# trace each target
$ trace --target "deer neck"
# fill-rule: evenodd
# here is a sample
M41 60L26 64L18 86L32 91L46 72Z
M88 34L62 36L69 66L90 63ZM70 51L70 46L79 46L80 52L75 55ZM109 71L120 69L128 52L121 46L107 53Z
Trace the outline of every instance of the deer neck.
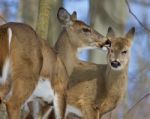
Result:
M106 89L107 95L111 96L113 97L118 95L119 96L118 98L123 95L126 89L127 82L128 76L127 78L128 67L128 63L122 70L116 71L118 70L114 70L108 65L107 64L106 76L105 74L106 78L105 76Z
M126 90L127 80L127 76L128 66L127 66L123 69L121 71L113 70L108 64L107 67L105 77L105 91L104 89L105 94L104 94L102 99L101 97L100 104L100 113L102 114L110 111L116 107L119 101L123 96Z
M70 42L71 40L71 36L70 38L66 30L64 30L60 35L57 42L56 41L55 49L57 53L63 62L66 67L67 72L69 76L70 76L73 71L74 68L77 63L78 59L77 58L77 47L76 47Z

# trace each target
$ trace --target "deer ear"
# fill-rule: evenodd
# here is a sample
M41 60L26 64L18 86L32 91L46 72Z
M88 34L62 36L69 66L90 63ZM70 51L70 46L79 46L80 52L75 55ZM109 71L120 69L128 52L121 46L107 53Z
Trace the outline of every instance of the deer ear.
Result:
M107 37L108 37L112 38L116 36L115 35L114 30L110 27L108 28Z
M66 26L67 25L71 24L71 16L66 9L61 7L62 8L59 8L57 15L57 17L60 23Z
M135 31L135 27L133 27L126 33L125 37L128 39L132 40L134 36Z
M76 19L77 21L77 15L76 11L74 11L71 16L71 20L75 21Z

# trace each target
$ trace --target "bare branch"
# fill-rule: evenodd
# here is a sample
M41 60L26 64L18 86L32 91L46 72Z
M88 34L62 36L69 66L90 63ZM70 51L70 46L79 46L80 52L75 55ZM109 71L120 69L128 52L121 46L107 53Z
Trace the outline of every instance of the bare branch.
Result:
M136 0L132 0L129 2L133 3L144 6L145 7L150 7L150 2L142 1Z
M125 114L125 115L129 113L131 111L132 111L133 108L140 103L143 99L148 97L149 95L150 97L150 93L149 93L144 96L133 105Z
M0 15L0 19L1 19L6 23L7 23L6 19L1 16Z
M126 3L130 14L134 17L137 21L146 31L150 32L150 29L146 27L145 26L137 17L132 11L129 4L128 0L125 0Z

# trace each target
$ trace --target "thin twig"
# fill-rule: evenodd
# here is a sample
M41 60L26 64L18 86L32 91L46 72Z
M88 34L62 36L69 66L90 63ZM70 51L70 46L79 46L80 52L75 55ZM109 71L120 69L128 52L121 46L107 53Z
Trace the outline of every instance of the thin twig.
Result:
M125 0L126 3L130 14L134 17L137 21L146 31L150 32L150 29L146 27L145 26L137 17L132 11L129 4L128 0Z
M140 0L142 1L136 0L132 0L129 2L133 3L144 6L145 7L149 7L150 6L150 2L146 1L148 2L144 1Z
M149 93L144 96L133 105L125 114L125 115L129 113L131 111L132 111L133 108L145 98L148 98L146 97L150 96L150 93Z
M1 15L0 18L6 23L7 23L6 19L4 19Z

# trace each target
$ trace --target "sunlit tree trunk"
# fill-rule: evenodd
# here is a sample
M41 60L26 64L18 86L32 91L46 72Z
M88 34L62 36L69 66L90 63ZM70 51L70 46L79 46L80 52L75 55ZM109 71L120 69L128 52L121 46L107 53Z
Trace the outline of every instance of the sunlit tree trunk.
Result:
M36 30L39 35L44 39L47 39L48 35L49 22L51 10L51 0L39 0L39 9L37 22L36 26Z

